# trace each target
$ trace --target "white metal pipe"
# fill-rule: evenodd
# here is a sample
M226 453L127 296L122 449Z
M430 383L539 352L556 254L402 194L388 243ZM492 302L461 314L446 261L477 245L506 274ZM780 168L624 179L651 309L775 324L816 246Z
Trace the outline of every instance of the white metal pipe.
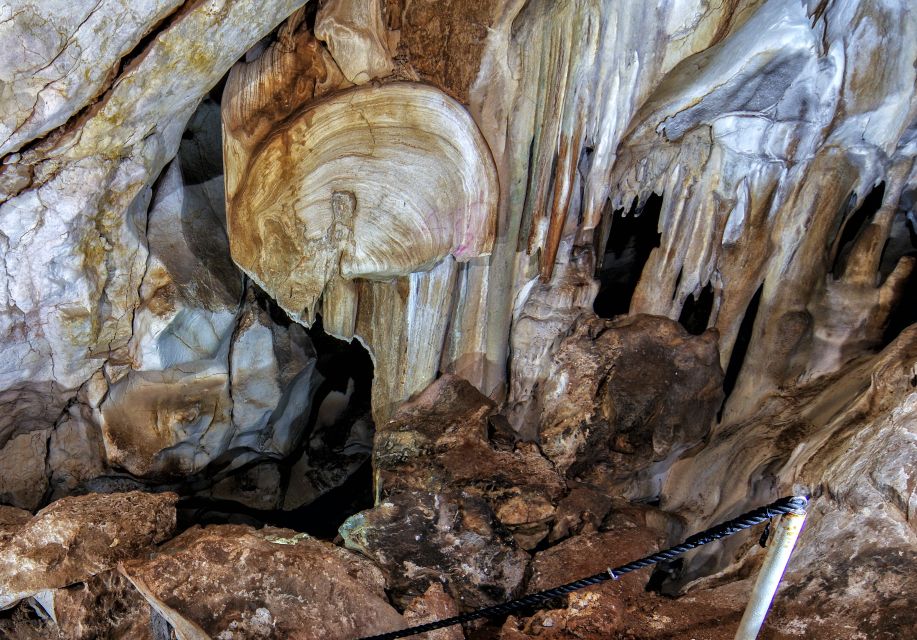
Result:
M797 512L790 512L780 517L768 547L764 561L751 594L750 598L734 640L755 640L764 621L806 518L805 511L803 507Z

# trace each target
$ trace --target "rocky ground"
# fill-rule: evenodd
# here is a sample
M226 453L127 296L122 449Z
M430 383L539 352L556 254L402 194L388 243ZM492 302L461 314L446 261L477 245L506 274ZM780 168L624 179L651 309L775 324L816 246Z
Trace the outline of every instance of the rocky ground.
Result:
M0 638L277 639L332 638L350 640L494 604L584 577L648 554L712 523L690 523L660 505L622 497L621 474L641 475L663 463L673 450L683 451L709 435L672 427L717 407L716 391L723 376L708 336L693 336L665 318L642 317L615 321L586 320L557 351L556 377L576 382L550 392L561 399L539 417L541 444L520 440L492 401L460 377L444 375L377 428L372 452L376 505L347 517L334 539L322 539L270 522L270 511L205 526L177 517L187 510L174 492L93 493L61 498L36 513L3 506L0 515ZM732 638L763 554L754 529L658 569L634 573L516 615L434 632L427 639L575 640L592 638L714 640ZM870 526L845 544L833 519L844 507L813 495L810 520L762 639L891 639L916 626L907 598L914 579L903 569L909 561L906 541L897 564L882 563L881 549L893 549L895 514L875 515ZM888 413L886 405L901 394L913 400L911 381L899 381L902 362L912 367L917 331L909 331L873 361L863 394L875 413L873 429L902 446L894 425L906 416L907 401ZM867 447L846 454L846 465L891 464ZM878 609L856 604L854 589L868 577ZM870 411L855 402L833 419L869 420ZM665 383L641 382L650 360ZM722 570L717 562L729 551L739 559ZM817 388L806 406L824 411ZM884 531L884 547L869 546ZM663 594L686 589L677 599Z

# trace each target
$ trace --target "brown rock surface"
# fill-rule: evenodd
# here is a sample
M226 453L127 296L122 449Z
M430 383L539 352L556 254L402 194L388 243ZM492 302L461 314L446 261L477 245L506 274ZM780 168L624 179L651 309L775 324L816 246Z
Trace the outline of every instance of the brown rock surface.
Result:
M628 601L642 595L649 572L637 573L568 594L566 607L542 610L527 619L509 617L501 633L502 640L518 640L534 637L556 640L595 638L611 638L622 626ZM529 593L551 588L639 558L658 549L659 536L639 521L639 517L617 516L610 530L575 536L536 555L532 564L532 575L527 587Z
M659 466L702 440L708 432L722 400L723 373L720 367L715 331L693 337L674 321L662 317L638 316L608 322L590 315L581 317L572 334L562 342L554 358L544 393L540 429L542 448L559 470L569 476L607 477L610 483L623 481L631 491L640 489L638 473L660 473Z
M458 615L459 611L455 602L445 591L440 583L434 581L424 594L410 602L404 613L405 622L410 626L415 626L448 618ZM450 627L429 632L417 636L418 640L464 640L465 636L460 625L455 625Z
M374 446L374 466L378 470L379 486L386 495L408 490L426 491L437 495L448 490L461 490L465 495L481 497L487 502L499 521L516 535L517 542L525 548L532 548L548 533L557 502L565 491L565 483L533 443L513 443L513 435L502 417L495 414L495 404L466 381L451 375L445 375L432 384L414 400L402 406L390 421L377 429Z
M367 561L345 550L291 530L268 527L258 530L239 524L190 529L163 546L150 558L125 562L120 569L151 604L176 630L181 638L194 639L242 640L252 638L281 638L291 640L345 640L404 627L402 617L386 601L383 573Z
M175 504L177 496L171 493L152 494L140 492L114 494L94 494L64 498L43 509L11 535L0 550L0 607L5 608L42 590L58 588L79 582L113 567L120 561L133 557L148 547L169 538L174 531L176 522Z
M58 633L61 640L95 640L105 638L131 640L159 640L169 631L166 622L147 602L128 580L116 570L109 570L91 577L83 583L49 592L41 598L41 605L52 618L46 630L50 633Z
M392 596L396 603L407 605L411 599L424 594L432 582L441 582L463 610L494 604L514 597L521 590L529 555L517 547L511 535L499 522L484 500L459 492L430 493L406 490L386 498L376 507L351 517L342 525L340 532L348 548L360 551L386 571Z
M32 518L32 514L28 511L10 506L0 505L0 545L5 545L14 534L27 522Z

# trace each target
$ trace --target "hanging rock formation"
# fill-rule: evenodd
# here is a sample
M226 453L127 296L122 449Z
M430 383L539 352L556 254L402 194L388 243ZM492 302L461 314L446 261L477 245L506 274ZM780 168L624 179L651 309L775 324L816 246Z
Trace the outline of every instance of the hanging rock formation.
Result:
M359 609L365 605L395 626L405 623L384 594L424 615L493 602L531 588L530 571L570 548L592 549L633 508L648 539L669 541L784 494L810 495L811 518L767 631L774 636L904 638L913 626L915 421L917 253L917 15L905 1L777 0L618 2L611 0L305 0L76 1L0 6L0 554L9 565L0 633L21 637L228 633L250 638L303 612L278 603L292 593L364 634L375 628ZM151 556L176 525L132 504L135 520L105 529L109 545L84 563L68 548L26 576L13 569L43 547L35 528L70 541L81 526L51 518L77 494L141 488L231 505L228 520L289 525L314 505L359 476L375 429L372 461L377 503L353 509L341 536L369 562L314 540L295 540L285 557L262 530L194 528ZM655 575L654 585L681 600L589 592L544 615L501 622L506 638L617 632L650 639L666 629L622 623L621 606L669 620L672 635L726 623L742 603L762 553L749 535L701 551ZM155 567L185 563L216 574L242 551L261 557L260 571L284 574L277 557L329 568L288 582L283 593L252 577L273 604L252 610L222 591L228 614L212 617L155 580ZM334 409L359 394L323 375L320 322L326 333L365 345L373 363L371 404ZM357 565L367 582L356 601L312 600L301 590L354 583L347 570ZM172 494L150 493L147 499L174 510ZM202 540L226 552L206 559ZM182 518L218 511L183 507ZM689 598L694 617L673 614Z

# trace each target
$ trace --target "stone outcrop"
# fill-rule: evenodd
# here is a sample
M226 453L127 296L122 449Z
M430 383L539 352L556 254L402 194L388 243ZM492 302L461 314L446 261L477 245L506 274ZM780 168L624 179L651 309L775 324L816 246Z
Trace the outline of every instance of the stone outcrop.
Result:
M332 638L341 640L403 628L402 616L385 600L385 582L382 572L366 560L342 549L291 530L266 527L259 530L237 524L190 529L160 548L151 557L122 563L121 571L158 613L167 620L181 638L187 639L280 637L294 639Z
M433 495L460 492L464 495L483 498L501 523L513 532L517 542L525 548L532 548L547 534L554 515L555 506L566 488L561 477L533 443L516 442L504 418L496 414L494 404L466 381L447 374L436 381L414 400L402 406L389 422L377 429L374 445L373 463L377 473L377 490L387 497L406 491L418 491Z
M612 489L612 495L640 498L655 495L653 475L661 476L676 457L704 440L722 402L723 376L714 332L692 337L674 320L649 316L634 316L610 323L593 317L583 317L557 349L538 402L542 405L539 432L542 449L559 471L571 477L584 477Z
M502 525L484 500L456 491L437 493L406 491L384 499L377 507L350 517L339 529L346 547L364 554L385 571L394 601L405 607L412 599L424 594L433 582L439 581L463 610L495 604L513 597L521 591L529 558L528 554L517 546L510 532Z
M697 513L687 524L694 529L703 521L720 519L756 503L771 492L809 494L812 498L805 533L800 539L778 608L812 633L828 632L838 623L872 637L894 638L899 629L914 625L913 609L900 596L912 590L913 576L905 567L912 566L917 540L913 526L914 506L912 471L917 449L914 415L917 404L917 330L911 326L881 353L851 365L844 372L772 399L762 414L742 425L720 433L711 445L676 463L664 486L661 507L677 513ZM708 586L739 576L760 560L761 552L744 540L732 540L699 553L677 583L677 587ZM717 498L691 490L687 480L718 487ZM870 599L857 596L862 584L870 584ZM811 617L814 608L824 613Z
M525 638L566 639L613 637L621 631L629 602L643 593L646 576L626 575L619 579L569 594L564 608L550 606L527 619L510 616L503 628L500 637L504 640L521 640ZM526 591L532 593L598 573L611 566L620 565L658 550L658 534L647 528L637 513L636 518L619 517L604 531L578 535L537 554L532 562L532 575Z
M5 608L40 592L82 582L117 565L121 561L173 536L176 523L175 503L178 496L169 493L157 494L131 492L119 494L92 494L61 499L43 510L26 522L7 530L4 543L0 551L0 607Z
M112 569L95 575L80 583L64 588L45 591L33 598L33 607L38 608L48 617L44 631L47 635L65 640L90 640L98 638L128 638L140 640L159 640L169 633L168 624L146 601L127 579L116 570Z

